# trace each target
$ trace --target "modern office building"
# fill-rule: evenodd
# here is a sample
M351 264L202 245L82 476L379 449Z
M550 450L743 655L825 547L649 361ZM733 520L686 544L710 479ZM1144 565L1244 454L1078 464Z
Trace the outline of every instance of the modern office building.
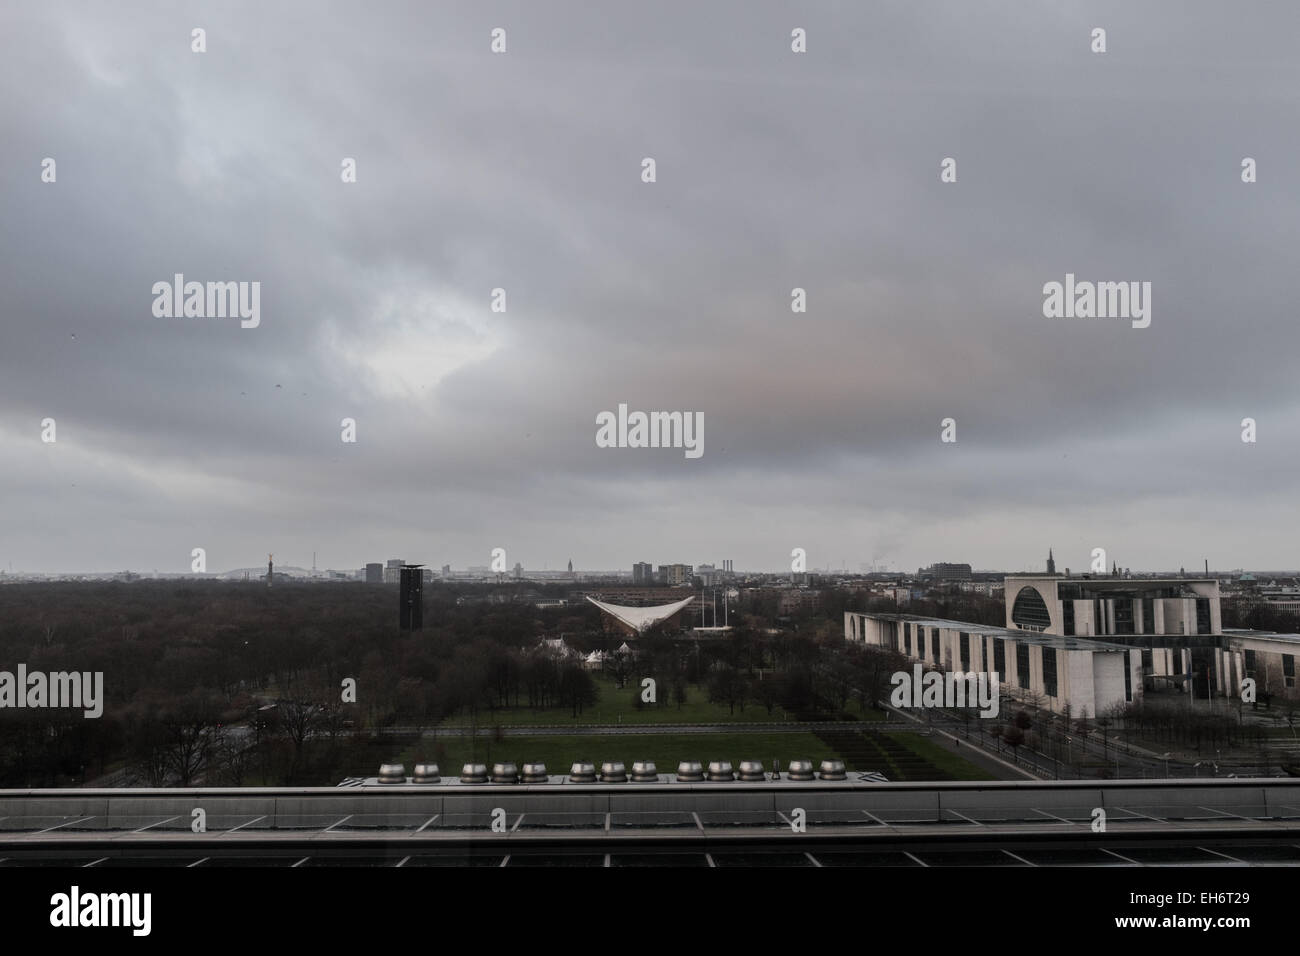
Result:
M1094 717L1115 706L1133 702L1141 692L1140 656L1119 644L903 614L864 614L846 612L846 639L889 649L948 673L997 673L1002 690L1015 698L1028 699L1036 695L1047 709L1061 713L1068 707L1073 715Z
M389 559L384 570L384 583L400 583L401 570L405 562L401 559Z
M365 581L369 584L382 584L384 580L384 569L382 564L376 562L374 563L367 563L365 570Z
M640 586L651 586L654 582L654 577L652 565L646 562L638 562L633 565L633 584Z
M667 565L660 565L658 572L660 584L669 587L677 587L690 585L693 574L693 566L684 564L671 564Z
M918 571L918 577L922 580L928 580L937 582L956 581L970 581L972 577L972 568L970 564L947 563L939 562Z
M401 630L410 631L422 629L423 608L422 601L422 590L424 575L421 565L406 565L399 569L400 586L399 593L399 625Z
M901 614L845 613L845 639L891 649L945 671L996 671L1012 696L1040 696L1049 710L1096 716L1119 704L1134 702L1146 693L1190 695L1194 700L1239 699L1247 677L1255 681L1258 697L1300 698L1295 677L1300 635L1222 628L1218 580L1197 578L1140 579L1103 576L1018 575L1005 578L1006 627L994 627Z
M905 586L893 586L884 588L882 593L886 597L893 600L895 604L901 606L909 604L912 596L912 589Z
M1054 576L1007 576L1004 581L1008 626L1068 636L1145 635L1206 635L1222 633L1219 585L1216 579L1140 579L1109 577L1083 577L1065 578Z

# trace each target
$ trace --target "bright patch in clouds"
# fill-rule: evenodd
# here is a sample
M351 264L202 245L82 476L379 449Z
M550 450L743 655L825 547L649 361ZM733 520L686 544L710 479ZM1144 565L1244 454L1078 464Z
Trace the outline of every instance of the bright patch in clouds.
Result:
M366 319L345 328L335 325L327 332L329 346L353 371L361 373L369 390L393 399L427 395L446 376L467 365L484 360L502 346L503 338L499 324L505 317L491 312L487 297L472 302L453 292L423 290L386 293L378 298Z

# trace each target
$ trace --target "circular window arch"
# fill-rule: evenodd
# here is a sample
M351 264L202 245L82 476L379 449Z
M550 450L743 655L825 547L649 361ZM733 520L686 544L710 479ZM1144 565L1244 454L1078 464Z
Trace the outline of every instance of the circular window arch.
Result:
M1046 631L1051 625L1050 613L1047 606L1037 589L1031 586L1023 586L1017 595L1012 610L1012 622L1022 629L1037 631Z

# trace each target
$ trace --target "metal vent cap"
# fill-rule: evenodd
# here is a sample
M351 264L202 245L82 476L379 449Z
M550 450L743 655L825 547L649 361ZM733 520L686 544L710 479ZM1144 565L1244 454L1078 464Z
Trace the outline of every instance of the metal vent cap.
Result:
M704 774L702 764L698 761L684 760L679 763L677 770L677 779L681 782L700 782L704 780Z
M594 765L590 762L584 761L579 761L572 764L569 776L570 782L583 783L594 783L596 780L596 773Z
M813 761L806 759L794 759L789 762L787 775L790 780L803 781L810 781L814 779Z
M826 759L821 762L820 769L820 777L824 780L843 780L847 779L844 761L837 759Z
M729 781L734 780L734 773L732 765L729 761L721 760L710 761L708 766L707 777L710 781Z

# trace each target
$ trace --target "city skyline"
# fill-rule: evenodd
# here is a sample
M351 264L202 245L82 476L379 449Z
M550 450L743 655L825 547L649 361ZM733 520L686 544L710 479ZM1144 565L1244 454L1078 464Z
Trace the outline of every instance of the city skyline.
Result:
M220 577L244 573L266 575L259 565L238 565L212 568L202 572L156 567L122 567L101 569L65 568L50 570L24 568L16 565L3 567L0 572L16 577L26 574L38 576L103 576L119 573L150 574L173 576ZM888 574L916 578L927 566L895 567L865 562L824 565L807 564L806 572L796 572L787 567L749 567L742 565L729 572L722 572L720 558L713 572L741 576L748 574L786 576L802 573L855 576ZM404 561L411 566L421 566L438 578L443 566L449 566L453 575L479 571L509 580L515 575L514 559L505 571L492 572L490 562L460 564L446 561L408 561L404 559L383 559ZM539 572L551 575L615 574L633 577L633 566L591 566L555 567L519 562L525 575ZM289 561L275 566L276 573L302 572L306 574L336 572L364 574L368 561L310 567ZM1203 577L1207 572L1203 564L1187 566L1142 568L1118 565L1120 572L1146 576L1163 574ZM1287 576L1300 575L1300 569L1246 565L1230 568L1218 568L1211 563L1207 573L1213 576L1245 573ZM1021 567L971 566L974 574L1048 574L1046 559ZM1060 575L1106 577L1111 574L1093 572L1085 560L1077 567L1058 562L1056 573ZM710 562L692 565L696 574ZM657 575L661 564L651 561Z

